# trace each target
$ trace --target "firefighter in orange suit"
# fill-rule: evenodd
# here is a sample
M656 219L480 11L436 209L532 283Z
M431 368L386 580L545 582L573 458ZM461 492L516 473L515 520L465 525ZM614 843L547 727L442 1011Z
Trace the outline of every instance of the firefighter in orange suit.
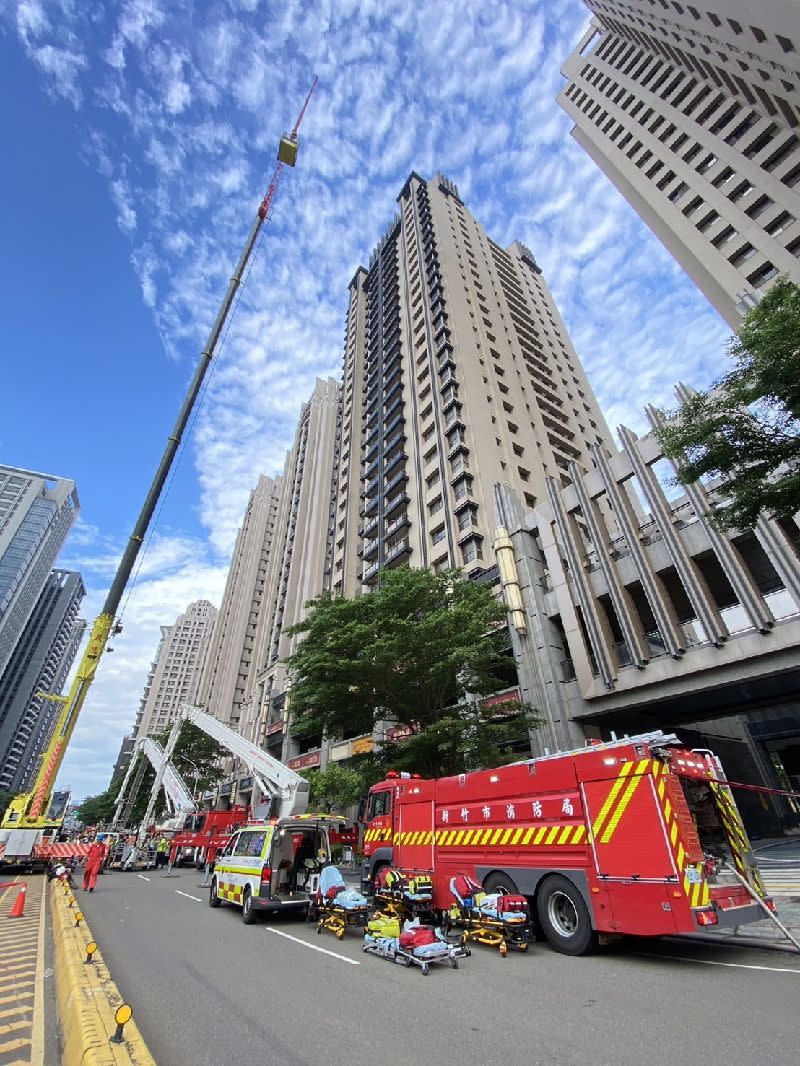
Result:
M97 879L105 857L106 851L104 844L99 840L95 840L92 844L87 855L85 863L83 882L83 889L93 893Z

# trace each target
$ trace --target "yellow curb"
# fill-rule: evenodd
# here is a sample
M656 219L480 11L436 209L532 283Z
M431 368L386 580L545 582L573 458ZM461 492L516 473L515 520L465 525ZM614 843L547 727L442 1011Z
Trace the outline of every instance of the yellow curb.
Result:
M116 1029L114 1013L123 1000L98 950L93 956L93 963L86 964L86 946L93 938L85 919L77 928L74 923L74 912L67 907L63 894L53 881L51 892L52 922L56 986L56 1004L61 1042L62 1066L156 1066L134 1019L124 1026L124 1041L120 1044L111 1043L110 1039Z

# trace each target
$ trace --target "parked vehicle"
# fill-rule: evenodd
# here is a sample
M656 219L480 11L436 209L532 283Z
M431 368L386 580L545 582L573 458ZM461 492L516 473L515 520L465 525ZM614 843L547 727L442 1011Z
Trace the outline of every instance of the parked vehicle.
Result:
M625 934L652 936L694 932L708 926L739 926L765 917L754 896L774 910L761 881L744 826L718 759L711 753L684 750L676 737L658 732L524 761L495 769L432 780L392 771L370 790L366 815L362 888L368 892L385 865L432 875L434 907L444 912L452 905L451 879L464 874L488 892L525 895L549 943L563 953L577 955L589 951L598 939Z

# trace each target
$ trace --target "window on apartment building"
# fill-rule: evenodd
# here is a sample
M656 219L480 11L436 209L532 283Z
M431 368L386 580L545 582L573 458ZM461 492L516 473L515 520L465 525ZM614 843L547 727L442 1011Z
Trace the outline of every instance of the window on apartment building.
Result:
M480 541L476 539L472 538L464 543L461 547L462 558L464 563L482 559L483 555Z
M429 489L440 482L440 473L438 469L430 474L426 479L426 483Z
M446 535L444 526L443 524L431 532L431 540L434 545L444 540Z
M770 222L765 225L765 232L772 236L777 236L795 221L795 217L788 211L782 211Z
M776 33L776 38L782 50L786 53L794 52L795 48L792 41Z
M756 250L753 245L747 242L729 257L729 261L733 266L737 268L741 266L756 254Z
M459 513L457 517L457 522L459 531L464 531L477 524L477 505L467 505Z
M703 205L704 201L702 197L698 195L696 195L686 204L682 210L683 215L687 216Z
M674 180L675 174L673 170L668 170L657 183L657 188L662 191Z
M743 153L748 159L752 159L768 146L777 130L777 128L774 124L770 124L767 128L743 149Z
M728 195L728 197L734 204L753 192L754 187L749 181L745 180L737 185Z
M683 156L684 161L688 163L692 161L700 153L701 149L701 145L695 142L690 148Z
M688 190L688 185L684 182L682 182L669 194L668 199L673 203L677 203L681 200Z
M759 217L766 210L773 205L774 201L767 195L761 195L745 212L750 218L755 219Z
M737 236L737 232L732 226L728 225L722 229L712 241L712 245L719 249Z
M736 175L732 168L725 166L722 170L712 181L712 185L716 188L721 188L734 179Z
M709 213L696 223L696 227L700 233L705 233L720 217L717 211L712 209Z
M792 155L800 144L800 142L795 135L791 135L763 162L763 168L770 172L776 169Z

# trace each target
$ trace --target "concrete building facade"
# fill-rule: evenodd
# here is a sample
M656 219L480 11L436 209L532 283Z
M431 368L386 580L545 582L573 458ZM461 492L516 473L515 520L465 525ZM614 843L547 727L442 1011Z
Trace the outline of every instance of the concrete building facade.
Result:
M629 202L733 329L775 278L783 274L800 283L800 25L796 0L706 0L693 4L651 0L583 0L593 15L591 26L561 70L568 81L557 100L575 124L572 135Z
M346 330L342 409L342 442L335 480L331 589L347 596L375 586L381 569L398 565L463 568L474 575L492 566L493 486L498 480L510 484L531 507L544 498L546 477L567 480L571 460L588 469L592 445L611 443L608 428L533 252L517 241L506 249L494 242L464 204L454 183L441 174L429 182L412 172L398 196L399 209L365 267L360 267L351 282Z
M338 460L340 417L340 386L333 379L317 380L311 399L302 408L293 446L289 451L282 476L275 522L276 532L264 586L263 604L255 634L255 669L251 670L245 701L246 711L240 722L240 732L285 762L302 758L304 743L290 735L287 728L288 696L285 662L299 640L286 631L304 617L304 603L323 593L329 561L331 490L332 473Z
M211 714L234 729L238 729L253 661L256 632L264 601L265 587L273 554L273 545L278 536L276 531L281 483L281 478L273 479L262 475L250 496L235 543L221 606L217 615L212 639L198 687L197 702Z
M73 481L8 466L0 466L0 679L45 587L54 563L79 510L77 490Z
M582 744L586 736L661 728L685 730L690 739L723 755L730 778L780 788L800 769L791 762L780 776L776 761L781 745L758 745L758 735L778 720L793 719L795 746L800 735L797 693L800 682L800 529L796 520L761 519L755 530L729 535L707 519L716 499L713 485L693 484L673 500L664 491L666 461L653 431L640 438L623 426L620 431L621 451L613 455L594 447L595 467L587 473L572 465L570 487L549 479L547 499L530 511L508 487L497 488L498 524L511 533L524 616L509 618L523 696L545 719L534 743L551 750ZM782 800L773 802L774 815L782 825L795 824L798 818ZM633 510L626 487L633 487L647 507L640 515ZM758 819L761 802L744 798L751 818ZM654 429L662 416L654 408L646 411Z
M136 722L135 739L147 735L157 735L170 727L182 703L196 703L200 679L212 637L217 611L209 601L201 599L190 604L171 626L161 626L161 639L155 661L148 678Z
M56 701L44 699L44 694L61 695L85 629L85 622L77 616L86 590L78 572L54 570L50 575L0 680L0 790L24 791L30 788L39 766L40 757L49 741L61 705Z

